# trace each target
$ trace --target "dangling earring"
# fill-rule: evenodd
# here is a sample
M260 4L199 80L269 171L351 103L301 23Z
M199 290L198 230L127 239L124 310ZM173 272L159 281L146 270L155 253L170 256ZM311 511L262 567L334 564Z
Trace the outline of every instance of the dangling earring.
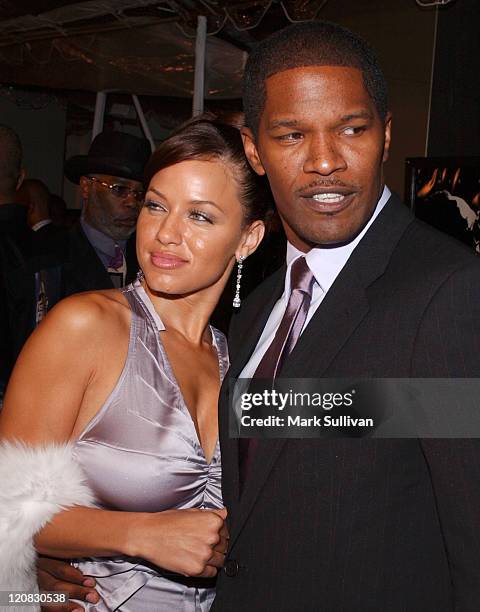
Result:
M136 275L136 280L137 282L141 282L144 278L144 273L142 269L139 269Z
M245 257L241 254L237 262L238 266L237 270L236 287L236 292L233 301L233 307L238 308L241 306L240 291L242 273L243 263Z

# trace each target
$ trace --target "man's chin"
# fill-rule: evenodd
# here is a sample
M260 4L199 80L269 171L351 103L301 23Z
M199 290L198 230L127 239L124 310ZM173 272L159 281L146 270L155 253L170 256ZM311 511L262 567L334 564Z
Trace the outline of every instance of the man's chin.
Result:
M335 248L344 246L355 240L369 222L370 216L360 222L352 223L348 225L344 224L334 226L333 223L330 227L326 224L321 227L317 227L313 224L307 227L299 228L294 232L296 240L305 246L302 250L314 248ZM295 246L295 241L289 238L290 242Z
M301 251L306 252L313 248L335 248L347 244L355 238L358 232L333 231L329 232L323 230L317 231L311 227L305 228L299 228L295 231L287 231L287 238L291 244Z
M124 226L120 228L117 226L112 232L112 237L116 240L125 240L127 239L134 233L135 229L135 225L131 227L126 227Z

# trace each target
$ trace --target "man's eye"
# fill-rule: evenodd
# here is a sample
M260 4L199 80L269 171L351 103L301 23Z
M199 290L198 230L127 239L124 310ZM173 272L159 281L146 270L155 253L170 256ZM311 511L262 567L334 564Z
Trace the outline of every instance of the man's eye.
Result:
M129 191L130 191L128 187L121 185L115 184L111 186L111 190L114 195L118 197L123 197L127 195L128 195Z
M303 134L299 132L293 132L285 134L278 136L277 138L278 140L286 142L291 142L299 140L303 137Z
M346 128L344 128L343 133L350 136L354 136L362 134L366 129L366 126L350 126Z

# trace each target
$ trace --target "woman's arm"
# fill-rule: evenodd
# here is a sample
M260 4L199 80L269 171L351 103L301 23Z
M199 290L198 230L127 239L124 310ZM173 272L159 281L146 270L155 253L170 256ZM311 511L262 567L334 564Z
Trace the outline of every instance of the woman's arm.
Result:
M189 576L214 576L223 565L228 536L225 524L226 513L225 509L208 511L197 509L171 510L155 513L116 512L90 508L72 508L58 514L54 518L36 537L36 547L39 552L48 556L66 558L90 556L110 556L123 555L143 558L162 568Z
M4 409L0 417L0 439L16 440L35 446L69 441L87 403L89 411L96 400L98 410L116 381L114 376L109 389L105 389L104 381L111 373L112 356L122 352L126 357L128 344L128 333L122 334L122 318L121 305L102 294L75 295L57 305L30 338L20 356L11 378L6 395ZM217 549L225 549L224 513L196 510L170 511L159 513L131 513L110 511L94 508L75 507L57 514L36 537L36 548L43 554L59 557L130 555L142 557L161 567L189 575L214 575L223 562L223 555ZM126 343L123 347L118 339L124 335ZM118 375L123 365L122 358L118 365Z

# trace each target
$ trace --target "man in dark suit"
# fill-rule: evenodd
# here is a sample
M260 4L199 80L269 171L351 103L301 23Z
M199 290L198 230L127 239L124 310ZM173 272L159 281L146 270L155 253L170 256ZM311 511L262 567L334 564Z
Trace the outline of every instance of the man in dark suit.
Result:
M81 220L58 240L62 263L62 297L82 291L120 287L134 279L138 269L135 251L134 229L143 197L143 170L151 152L148 141L122 132L102 132L93 141L87 155L74 156L66 162L65 173L68 179L80 185L83 204Z
M14 363L14 357L15 331L12 327L7 275L12 263L16 263L21 255L20 246L24 243L29 231L26 221L26 212L24 208L15 203L15 195L23 180L24 176L22 165L22 147L18 135L8 126L0 125L0 405L3 391Z
M40 314L42 302L37 286L40 275L46 274L54 259L50 254L50 245L40 237L41 232L30 230L29 224L38 230L37 211L27 214L27 208L17 202L18 194L24 183L25 173L22 166L22 147L18 135L8 126L0 125L0 405L3 392L18 354L28 336L34 328Z
M384 79L373 52L353 34L334 25L316 22L292 26L261 43L248 60L245 81L245 150L256 172L267 175L288 240L287 264L250 295L233 321L229 343L232 362L229 378L276 375L291 378L479 377L480 262L459 244L416 221L405 206L385 187L382 168L390 145L390 124ZM229 515L230 544L224 568L218 578L214 612L467 612L479 610L480 593L480 446L477 440L407 439L290 439L239 441L229 437L229 384L227 379L221 392L220 417L224 499Z
M261 43L249 58L246 70L244 96L247 128L243 130L246 152L255 171L267 175L288 238L287 265L251 294L232 324L229 344L232 360L229 378L279 375L286 378L479 377L480 262L463 247L415 220L406 207L385 187L382 169L390 144L390 124L384 80L372 51L358 38L337 26L317 22L292 26ZM229 386L223 384L220 411L224 501L229 511L230 544L224 570L219 577L214 612L305 612L445 612L478 610L480 599L480 440L402 439L290 439L239 441L229 437Z

